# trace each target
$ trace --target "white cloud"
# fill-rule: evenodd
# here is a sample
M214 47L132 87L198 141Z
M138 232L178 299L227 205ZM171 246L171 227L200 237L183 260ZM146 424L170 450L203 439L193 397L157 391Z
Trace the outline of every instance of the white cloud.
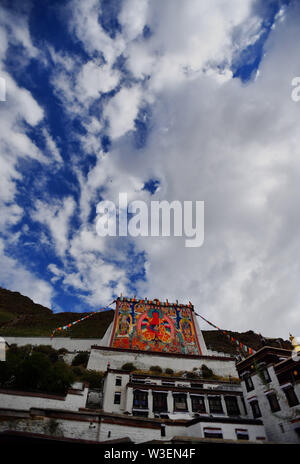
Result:
M129 131L134 129L134 122L138 112L140 104L141 104L142 92L141 88L137 87L132 87L130 88L122 88L108 103L104 111L104 116L108 118L110 123L109 134L113 139L120 137Z
M4 241L0 238L0 258L2 264L0 268L0 277L1 285L13 291L17 291L31 298L34 302L51 308L51 302L53 295L53 288L46 282L37 277L26 269L21 263L5 254L5 246Z
M77 90L78 94L78 99L82 95L85 99L91 97L97 97L101 93L108 92L112 90L117 86L119 79L119 73L115 70L113 70L107 65L100 66L96 61L90 61L84 64L78 76L78 86Z
M73 198L69 196L60 201L56 201L52 203L48 203L38 200L35 205L35 208L32 212L32 218L37 221L47 226L52 236L56 252L61 257L63 257L68 247L69 231L69 223L72 215L73 215L75 207L75 202Z
M71 32L76 34L77 38L81 41L88 53L92 54L96 51L103 53L104 57L109 64L111 64L115 61L116 57L120 55L124 49L124 41L122 37L118 35L115 39L111 39L101 26L98 19L101 9L101 3L97 0L86 0L83 2L79 0L74 0L69 6L71 15L69 25Z

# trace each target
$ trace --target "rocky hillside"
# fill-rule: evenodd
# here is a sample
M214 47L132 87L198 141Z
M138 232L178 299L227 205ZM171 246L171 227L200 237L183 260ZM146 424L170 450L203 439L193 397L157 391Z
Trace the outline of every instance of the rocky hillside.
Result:
M24 296L17 292L13 292L0 287L0 335L5 336L50 336L53 330L58 327L67 324L87 315L89 313L81 313L63 312L54 314L50 309L35 303L29 298ZM104 334L113 317L113 311L96 314L96 315L76 325L70 329L63 332L60 336L70 336L80 338L101 338Z
M235 332L228 332L231 336L248 346L256 350L260 348L264 345L272 346L287 349L291 349L292 347L291 343L287 340L283 340L282 338L266 338L252 331L242 332L243 333ZM210 330L208 331L203 331L203 334L207 347L212 350L227 353L234 354L239 352L239 348L232 343L226 335L221 332L217 330Z
M87 315L87 313L79 313L63 312L54 314L50 309L35 303L29 298L18 293L7 290L0 287L0 336L50 336L52 331L59 326L65 325ZM70 329L63 332L60 336L70 336L78 338L101 338L104 334L106 330L113 318L113 311L96 314L96 315L76 325ZM233 354L237 352L236 346L232 344L224 334L216 330L203 331L206 344L211 350ZM242 333L234 332L229 332L233 337L256 350L263 346L264 341L261 336L251 331ZM270 346L276 346L291 349L290 342L279 339L266 339L266 343Z

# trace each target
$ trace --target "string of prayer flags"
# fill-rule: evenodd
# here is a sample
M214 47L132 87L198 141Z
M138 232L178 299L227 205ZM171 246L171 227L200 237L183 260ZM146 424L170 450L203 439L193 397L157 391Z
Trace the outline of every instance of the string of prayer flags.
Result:
M109 307L113 302L107 306L99 309L95 311L88 314L88 315L81 318L66 325L56 328L52 333L50 338L52 339L53 338L55 333L57 332L61 332L77 324L82 321L91 317L97 313L107 311L112 310L114 309Z
M215 328L223 333L229 338L232 343L238 346L245 352L250 355L254 354L256 352L252 348L244 344L233 337L227 331L220 328L199 314L197 313L195 313L195 315L203 319L206 323Z

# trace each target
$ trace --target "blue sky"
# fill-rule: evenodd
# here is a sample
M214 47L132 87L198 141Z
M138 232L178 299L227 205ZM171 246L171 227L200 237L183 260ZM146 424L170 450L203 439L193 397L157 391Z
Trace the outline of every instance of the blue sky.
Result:
M269 104L277 90L270 85L272 67L280 55L282 40L292 41L287 32L286 23L296 17L299 11L293 1L254 1L200 2L195 0L155 2L144 0L30 1L1 1L1 75L6 79L7 99L0 103L1 129L1 169L4 182L1 189L1 252L3 268L0 274L1 286L22 292L56 311L88 311L107 303L120 294L176 299L193 302L204 307L203 312L217 322L229 319L234 328L254 327L262 304L272 306L277 297L275 271L268 268L270 260L255 241L263 228L264 217L259 200L232 207L219 224L223 201L234 202L245 194L244 187L257 188L251 198L261 195L279 195L272 188L278 167L274 158L267 166L255 158L257 152L268 153L276 137L266 138L272 124L269 117L270 105L253 111L252 105L269 89ZM205 200L207 205L207 225L205 246L193 254L177 241L98 237L95 230L96 206L103 198L116 201L119 192L127 192L130 199ZM253 147L253 133L258 117L266 131L257 138L257 146ZM273 289L267 297L261 282L264 278ZM284 213L281 209L273 219L274 228ZM257 324L267 329L267 320L260 320ZM290 307L295 311L299 302L295 299ZM244 317L247 307L252 307L250 316ZM252 263L248 256L257 258Z

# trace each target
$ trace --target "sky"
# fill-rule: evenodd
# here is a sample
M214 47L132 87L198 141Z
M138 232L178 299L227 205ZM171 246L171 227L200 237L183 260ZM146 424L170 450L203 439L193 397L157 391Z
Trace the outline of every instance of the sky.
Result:
M300 192L300 103L292 100L292 79L300 74L300 2L291 0L93 0L78 1L1 0L0 5L0 77L6 81L6 100L0 102L0 285L28 296L55 311L91 311L107 304L118 295L193 303L197 312L223 328L240 331L253 330L268 336L287 338L290 331L300 337L300 222L298 200ZM129 200L205 201L205 239L201 248L184 247L185 237L99 237L96 232L97 204L104 199L118 203L119 192L126 192ZM201 323L202 330L210 328Z

